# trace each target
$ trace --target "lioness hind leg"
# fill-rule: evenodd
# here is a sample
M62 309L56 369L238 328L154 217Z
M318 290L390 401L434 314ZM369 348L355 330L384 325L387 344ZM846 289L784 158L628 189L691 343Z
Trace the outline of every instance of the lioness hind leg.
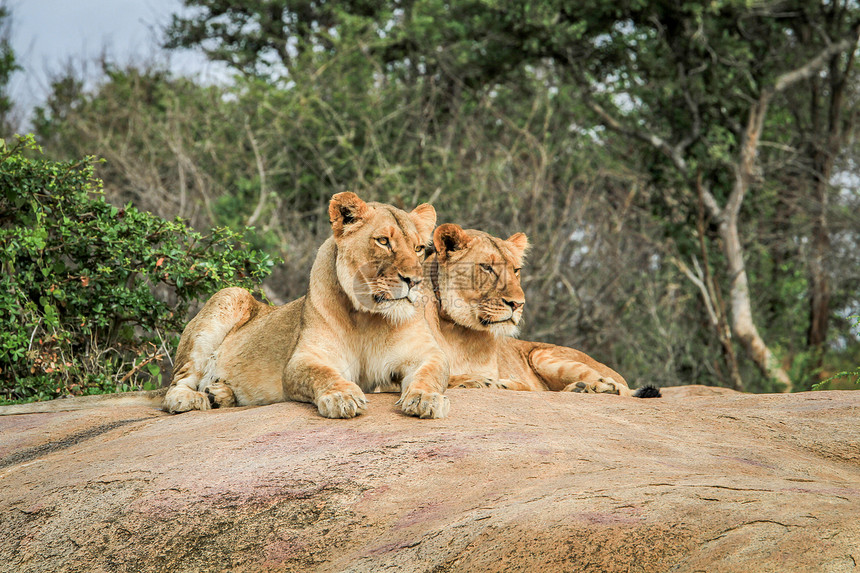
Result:
M532 351L529 355L529 361L536 374L540 376L551 390L562 391L594 393L606 393L624 396L631 396L631 392L622 377L610 369L596 362L587 355L573 349L562 347L545 347ZM588 361L607 371L612 372L614 376L602 374L596 367L591 366Z
M601 378L597 380L579 381L568 385L561 390L567 392L586 393L605 393L619 395L629 395L629 388L618 383L611 378ZM623 393L626 388L627 393Z
M171 413L179 413L194 410L207 410L211 408L230 407L236 406L236 398L232 389L221 381L216 380L204 388L202 392L195 390L187 383L189 378L185 378L185 384L181 383L173 385L168 389L163 402L163 409Z
M208 398L212 408L228 407L232 407L237 405L236 397L233 391L230 387L219 380L217 380L210 384L204 391Z
M256 301L248 291L235 287L221 290L211 297L200 311L188 324L182 334L176 356L173 381L164 399L163 409L173 414L193 410L206 410L213 406L232 406L237 404L232 390L216 380L216 364L218 348L230 333L256 316L265 305Z
M498 387L496 380L480 375L462 374L460 375L453 375L449 377L447 388L485 388Z
M211 408L209 397L205 393L196 391L184 385L174 385L169 388L164 398L163 405L163 409L170 413L177 413L186 412L192 410L207 410Z
M495 379L477 375L465 374L467 375L455 375L450 377L448 383L448 388L486 388L510 390L534 390L529 385L510 379Z

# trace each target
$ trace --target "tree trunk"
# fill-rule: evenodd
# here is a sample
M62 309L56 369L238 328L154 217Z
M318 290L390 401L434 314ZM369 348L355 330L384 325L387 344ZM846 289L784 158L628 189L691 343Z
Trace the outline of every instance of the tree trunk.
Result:
M746 390L745 385L739 370L732 337L731 328L728 323L726 309L719 285L713 278L710 269L710 260L706 243L705 232L705 215L704 192L700 171L697 175L696 185L698 200L697 225L697 232L700 250L703 262L703 279L706 286L705 293L711 300L713 309L712 322L722 347L724 360L729 372L729 377L732 388L742 392Z
M851 51L843 67L838 56L831 58L828 73L830 84L830 97L826 137L820 138L826 142L823 150L819 147L813 151L813 186L815 194L817 212L814 220L812 234L812 253L809 264L810 280L809 306L810 320L807 336L808 347L816 352L815 365L820 366L823 358L822 351L827 338L830 310L830 282L824 261L830 249L829 227L827 218L831 177L836 157L844 142L845 134L842 122L843 110L847 83L852 73L855 60L855 49Z
M824 188L818 195L819 204L817 208L821 210L816 217L813 227L812 253L809 263L810 282L809 289L809 311L810 321L807 336L807 346L817 354L815 361L816 365L820 365L822 357L821 352L827 337L830 309L830 284L829 277L824 265L825 258L830 248L830 240L827 222L827 185L820 185Z
M732 277L730 295L733 331L752 359L764 375L784 385L783 392L790 392L793 387L792 381L761 337L753 319L748 281L743 258L743 250L740 240L737 225L737 215L726 217L719 225L719 231L730 277Z

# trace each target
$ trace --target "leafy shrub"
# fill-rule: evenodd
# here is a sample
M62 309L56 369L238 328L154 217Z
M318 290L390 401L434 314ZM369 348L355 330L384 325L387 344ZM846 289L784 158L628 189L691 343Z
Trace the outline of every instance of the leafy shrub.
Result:
M157 386L161 381L158 360L172 355L192 302L227 286L255 287L271 270L273 260L261 252L248 249L242 235L224 228L214 229L206 237L192 230L180 219L168 221L128 205L122 208L107 203L101 195L101 182L93 176L93 159L57 163L43 159L33 138L28 135L9 147L0 139L0 381L0 400L15 401L52 398L59 395L102 393Z
M832 375L816 384L812 385L812 390L846 389L854 387L860 389L860 364L840 371ZM855 330L860 331L860 315L854 315L849 317L853 321Z

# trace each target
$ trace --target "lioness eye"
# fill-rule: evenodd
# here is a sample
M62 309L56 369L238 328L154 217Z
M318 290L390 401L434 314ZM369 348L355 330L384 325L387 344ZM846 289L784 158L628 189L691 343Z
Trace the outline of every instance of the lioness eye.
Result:
M484 271L488 273L493 273L493 270L491 265L487 264L480 264L480 268Z
M421 252L426 248L422 245L419 245L415 247L415 252L419 253Z
M515 276L519 277L520 275L521 268L515 268L514 271Z
M380 245L384 246L388 246L390 242L388 238L384 237L379 237L381 238L376 238L376 240Z

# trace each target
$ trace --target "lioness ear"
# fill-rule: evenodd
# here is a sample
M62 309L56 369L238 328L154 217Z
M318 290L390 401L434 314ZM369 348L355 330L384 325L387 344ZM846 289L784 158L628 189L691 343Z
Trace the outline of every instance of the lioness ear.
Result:
M519 258L523 258L525 255L529 247L529 242L527 237L524 233L520 232L509 237L506 241L515 251Z
M423 203L410 212L410 216L415 224L422 243L428 243L436 223L436 212L434 207L427 203Z
M440 226L435 230L433 238L434 247L441 261L446 259L450 253L465 248L471 239L459 225L448 223Z
M337 238L344 234L348 226L360 221L368 215L371 208L354 193L350 192L341 192L332 196L329 207L329 215L332 228L335 237Z

